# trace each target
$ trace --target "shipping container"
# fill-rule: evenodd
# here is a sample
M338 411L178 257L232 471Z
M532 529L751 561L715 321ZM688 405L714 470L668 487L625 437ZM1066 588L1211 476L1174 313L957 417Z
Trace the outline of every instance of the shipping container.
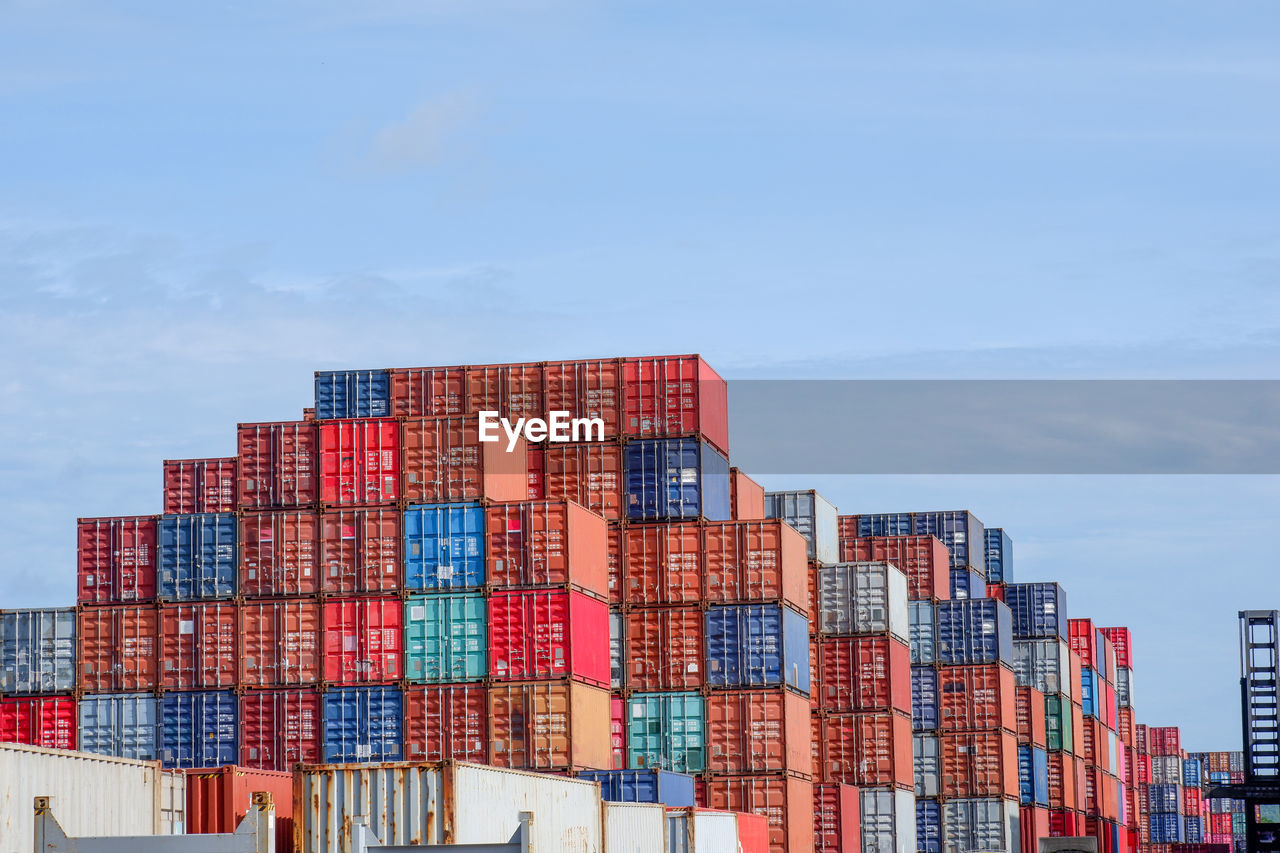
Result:
M703 557L701 528L696 522L677 522L640 525L626 528L622 533L625 571L623 601L635 605L666 604L696 604L702 601L705 566Z
M291 595L310 595L319 591L321 553L319 516L314 511L296 511L250 512L242 514L239 520L239 593L248 597Z
M623 358L622 364L623 433L628 436L654 437L699 434L722 453L729 453L727 384L700 356L692 355L637 358Z
M814 789L814 853L857 853L861 846L860 805L858 789L853 786L833 784L815 784Z
M707 788L711 808L764 816L768 820L769 836L769 850L773 853L795 853L814 850L814 795L812 782L792 775L775 776L711 776Z
M610 701L611 716L610 721L610 727L612 758L611 769L627 769L627 702L621 696L613 695Z
M908 646L897 638L871 636L847 638L819 638L816 642L816 667L813 676L819 689L815 691L820 709L831 712L851 712L893 710L912 712L915 680L909 658Z
M706 612L705 638L707 650L707 684L713 687L738 687L786 685L808 696L810 690L808 620L798 612L782 605L727 605L709 607Z
M386 592L401 587L401 573L403 513L390 507L364 509L329 509L319 515L321 566L320 588L322 592L342 594Z
M1071 650L1081 657L1083 665L1091 668L1098 669L1101 656L1098 644L1098 633L1090 619L1075 618L1068 620L1068 639Z
M940 743L937 735L930 733L913 733L913 760L915 792L918 803L922 797L937 798L941 789L941 764Z
M807 777L812 775L812 738L809 701L791 691L776 689L713 691L706 698L708 769L712 773L741 774L783 771L801 774Z
M458 416L467 413L465 371L463 367L435 367L431 368L406 368L388 370L390 415L395 417L408 418L424 417L434 419Z
M988 599L938 602L935 606L938 635L938 661L945 664L1000 663L1011 664L1013 659L1011 612L1005 603Z
M575 503L548 501L490 505L485 509L486 563L489 584L506 587L567 586L607 599L609 591L607 558L608 544L608 527L603 518Z
M1017 732L1017 712L1013 671L997 664L962 666L943 666L938 668L938 684L940 707L940 729L952 731L1002 729L1012 732Z
M953 569L949 573L950 598L955 599L982 598L987 597L987 586L980 572L974 569Z
M897 790L890 788L860 790L861 811L860 820L862 832L861 853L916 853L916 814L914 794L907 790Z
M404 676L410 683L458 683L484 680L488 671L487 650L487 612L484 597L479 593L438 593L408 596L404 605Z
M402 601L393 597L332 599L323 603L323 647L322 668L323 680L330 684L348 684L391 681L402 677L403 621Z
M432 761L459 760L483 763L488 762L488 692L484 686L468 684L404 688L404 721L405 759L411 761Z
M628 767L634 769L663 769L686 773L700 773L707 770L706 699L695 692L666 692L662 693L633 693L627 701L627 749Z
M1178 727L1153 727L1148 727L1148 737L1151 756L1180 755L1179 731Z
M1012 541L1002 528L985 528L985 577L988 582L1008 584L1013 582L1012 561Z
M665 851L668 825L666 810L661 804L605 801L603 805L603 853L647 853L651 851Z
M946 798L968 798L1003 797L1016 800L1018 796L1018 769L1016 737L1010 732L993 730L982 732L945 732L940 735L943 768L942 775L943 787L941 795Z
M69 696L49 696L0 699L0 743L15 743L56 749L73 750L77 748L78 717L75 699Z
M185 827L188 834L234 833L246 815L252 811L252 797L255 792L271 793L273 802L276 843L276 853L287 853L293 849L293 827L292 774L231 765L217 768L205 768L188 771L185 786L186 794Z
M1030 746L1018 746L1019 802L1023 805L1032 805L1049 806L1048 756L1044 748Z
M626 616L623 612L611 610L609 616L610 681L610 689L614 691L621 691L626 683L625 671L626 645Z
M1116 666L1132 669L1132 639L1130 630L1125 627L1105 627L1099 629L1110 642L1115 652Z
M579 769L610 769L612 765L610 726L610 696L606 689L566 679L552 681L496 684L489 688L490 755L487 763L500 767L544 771L567 771Z
M912 718L914 731L929 731L938 729L940 719L939 714L938 677L936 668L931 665L915 665L911 668Z
M934 664L937 660L937 632L934 603L930 601L912 601L908 606L909 638L910 659L912 664Z
M343 370L339 371L316 371L315 376L315 404L316 418L320 420L347 418L370 418L385 417L390 414L390 378L387 370Z
M936 800L916 799L916 833L917 853L942 853L944 841L944 828L942 822L942 815L941 804Z
M730 471L731 519L739 521L761 520L767 517L765 507L765 492L761 485L734 466Z
M233 513L237 509L236 490L237 473L236 469L237 461L235 457L198 459L168 460L163 461L163 513L168 514Z
M670 808L681 808L696 807L694 778L687 774L661 770L624 770L590 770L579 773L577 778L600 783L602 799L609 802L664 804Z
M944 853L969 853L976 851L1018 853L1020 846L1019 808L1016 802L1007 799L992 798L954 799L943 804L943 821L947 829Z
M911 514L912 533L916 535L933 535L942 541L950 551L952 568L972 568L981 573L985 567L985 534L983 524L969 511L944 511L939 512L915 513Z
M594 360L548 361L543 368L543 382L545 393L545 405L548 412L566 412L570 418L599 419L603 424L603 438L612 439L622 433L622 364L620 359L598 359Z
M153 605L119 605L112 606L80 607L77 614L77 631L79 673L77 679L77 689L89 692L109 692L156 689L157 677L158 611Z
M887 562L905 573L907 580L908 598L912 600L944 600L950 597L950 556L945 545L935 536L856 537L856 525L845 523L854 516L841 516L841 527L850 531L849 535L841 533L840 562Z
M403 698L401 690L387 686L333 688L322 694L322 756L325 763L350 762L380 762L401 760L402 754L403 726Z
M838 513L834 505L813 490L765 492L766 517L782 520L801 534L806 544L807 560L823 563L835 563L840 561L840 541Z
M42 694L72 691L76 682L76 616L74 608L0 610L0 694L11 695Z
M77 524L77 602L84 604L102 604L150 601L156 596L157 516L133 516L106 518L80 518Z
M1053 809L1074 809L1083 806L1077 795L1077 763L1069 753L1053 751L1051 746L1047 754L1047 766L1046 773L1048 806Z
M728 461L703 441L690 439L661 439L636 441L625 446L624 462L627 498L627 519L632 520L677 520L690 519L729 520Z
M319 498L324 505L375 505L393 503L400 498L400 455L399 424L393 420L334 420L321 423L318 430Z
M161 688L194 689L232 688L237 685L241 651L239 645L238 607L228 602L164 605L159 608L160 642L159 682Z
M305 508L314 506L319 499L318 490L319 465L317 425L313 422L239 423L237 441L239 462L237 492L240 509Z
M781 601L804 613L810 609L807 561L805 557L805 542L799 533L780 520L709 523L702 526L702 551L705 561L705 601L721 603L737 603L755 601Z
M570 676L606 688L609 684L608 607L606 603L576 591L552 590L545 591L496 592L488 599L490 642L490 677L499 680L521 680Z
M157 585L157 595L161 600L181 601L229 598L236 594L237 568L237 519L233 513L162 516L158 522L159 555Z
M574 502L610 520L621 519L625 512L623 495L625 478L623 444L619 441L612 440L603 442L574 442L563 444L546 444L542 458L543 494L538 496L550 500Z
M818 615L818 633L827 635L886 633L904 640L910 637L909 613L905 574L887 563L841 563L816 567L818 596L815 608Z
M913 744L910 718L903 714L891 712L832 714L815 717L815 773L822 781L850 784L860 787L895 786L911 790L914 785Z
M465 368L467 407L469 413L493 412L514 422L519 419L545 416L544 373L543 364L526 362L492 365L470 365Z
M186 768L209 767L235 763L239 756L238 746L239 720L237 699L232 691L211 691L173 692L162 694L159 701L160 735L160 755L163 765L168 768Z
M1114 687L1117 704L1121 709L1126 709L1131 707L1132 701L1132 677L1130 668L1118 667L1116 673L1116 679Z
M1065 591L1058 583L1013 583L1006 586L1005 599L1012 613L1014 635L1017 640L1048 638L1067 639L1068 620Z
M321 761L322 717L320 694L313 689L281 689L277 690L249 690L240 694L240 764L252 768L281 771L288 770L299 764L313 764Z
M1015 698L1018 740L1020 745L1031 745L1043 748L1047 747L1046 738L1046 719L1045 698L1042 692L1032 687L1016 687Z
M157 700L153 694L145 693L83 695L78 702L78 747L82 752L146 761L155 761L159 758Z
M665 848L666 853L737 853L740 849L737 824L738 814L726 811L712 811L707 808L667 810L667 834Z
M479 423L473 418L418 418L406 420L400 425L401 469L403 481L403 498L412 503L427 504L477 500L518 501L527 499L529 468L528 444L521 436L512 445L504 435L499 441L480 441Z
M630 689L640 691L697 689L703 685L703 612L697 607L635 608L624 614L616 614L616 618L625 622L624 639L620 649L620 663L625 666L625 682Z
M283 598L246 601L239 608L239 634L241 643L239 681L245 687L282 687L313 684L321 680L321 640L322 614L320 602L314 598Z
M1068 647L1065 641L1059 639L1019 640L1013 642L1013 667L1018 685L1032 687L1046 694L1061 693L1069 697L1074 695L1070 666L1070 656Z
M760 813L735 812L734 816L737 824L738 846L740 853L769 853L771 844L770 818Z
M484 586L485 580L485 509L478 503L410 505L403 514L404 539L405 587L413 590L458 589Z

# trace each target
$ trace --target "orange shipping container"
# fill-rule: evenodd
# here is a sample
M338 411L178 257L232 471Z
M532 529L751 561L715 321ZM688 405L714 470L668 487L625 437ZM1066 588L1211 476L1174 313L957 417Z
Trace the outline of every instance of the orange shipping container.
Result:
M811 643L811 654L816 651L816 661L811 656L811 671L815 680L814 698L821 710L831 713L847 713L898 710L907 714L911 713L911 675L909 646L890 637L820 638Z
M808 577L807 547L803 536L788 524L776 519L750 522L708 522L703 527L703 551L705 559L705 597L708 602L725 603L782 600L806 615L810 608Z
M320 693L313 689L283 689L279 690L248 690L241 695L239 708L241 732L240 745L241 763L246 766L272 770L290 770L298 764L314 764L322 761Z
M188 770L186 775L185 830L187 834L234 833L242 820L252 808L252 795L256 792L269 792L275 805L276 853L289 853L294 850L293 799L293 773L225 766L220 768Z
M1086 766L1082 758L1076 757L1073 759L1074 769L1074 779L1076 787L1076 795L1077 809L1082 812L1086 811L1087 807L1086 774Z
M612 606L621 604L625 583L624 572L623 533L620 526L610 522L608 532L608 546L609 602Z
M1083 694L1082 679L1082 662L1080 656L1073 651L1069 650L1068 654L1070 665L1070 673L1072 681L1072 690L1071 695L1076 703L1080 702Z
M558 361L547 362L544 367L544 385L547 411L567 411L572 418L598 418L604 422L604 438L612 438L620 435L621 417L621 359L603 359L598 360Z
M563 501L494 504L486 508L487 564L489 583L498 586L569 586L604 598L608 597L608 529L604 519L577 504Z
M783 776L773 775L764 777L754 776L713 776L707 782L707 794L711 808L762 815L768 820L770 853L811 853L814 848L814 799L813 782L788 775Z
M271 512L246 513L239 519L239 593L245 596L308 595L319 591L320 563L320 517L313 511L278 511Z
M840 559L845 562L890 562L906 574L909 599L925 600L930 599L946 600L950 598L950 555L946 545L933 536L856 537L856 525L852 516L841 516L840 521Z
M310 507L318 501L318 437L316 424L312 422L288 422L239 424L237 441L239 465L237 491L240 509Z
M122 605L116 606L81 607L78 611L77 633L79 672L76 684L80 690L92 692L139 691L157 688L157 667L158 611L154 605Z
M309 598L247 601L239 609L239 630L242 646L240 661L240 682L242 686L261 687L307 685L321 681L320 660L321 605L318 600Z
M456 760L484 763L488 760L488 713L486 688L478 685L447 685L443 686L409 687L404 690L404 717L406 760L430 762Z
M237 607L231 603L211 602L198 604L166 605L160 606L160 687L165 688L190 689L210 689L232 687L237 683L239 650L238 643Z
M623 599L629 604L696 604L702 600L703 562L700 527L695 522L649 524L629 527L623 531L624 574L625 584Z
M565 771L577 769L611 769L613 761L610 731L610 698L608 690L569 680L551 682L506 683L489 687L489 708L490 764L497 767L542 771Z
M913 747L910 717L893 711L856 714L834 714L814 717L816 761L814 767L815 773L823 782L849 784L861 787L891 786L910 790L914 789Z
M1084 720L1082 708L1079 704L1072 704L1072 713L1073 737L1072 741L1073 751L1076 756L1083 756L1083 732Z
M633 609L626 614L625 652L624 659L628 668L628 685L630 689L641 691L698 689L703 685L703 612L697 607Z
M481 499L497 501L520 501L526 499L529 485L529 457L525 440L520 438L508 453L509 443L504 435L500 441L480 442L478 421L473 417L408 419L401 424L401 468L403 480L403 496L409 503L428 503L470 501Z
M535 363L511 363L505 364L467 366L465 370L466 404L468 413L475 414L484 411L495 411L513 421L518 418L543 417L546 411L543 388L544 378L542 365Z
M1046 719L1044 693L1032 687L1017 687L1015 691L1018 741L1020 745L1031 745L1046 748Z
M1016 682L1012 671L999 664L980 664L982 665L938 666L938 687L940 728L944 731L970 731L1000 729L1017 733L1017 711L1015 697Z
M942 757L941 796L948 798L970 798L1003 797L1017 800L1019 796L1018 762L1016 738L1012 732L999 730L980 732L943 732L940 736L940 749Z
M738 521L762 520L766 518L765 491L763 487L734 466L730 471L730 486L731 518Z
M1019 821L1021 840L1021 852L1026 853L1036 853L1039 849L1039 839L1050 838L1049 810L1045 808L1024 805L1019 808Z
M616 520L622 517L623 509L622 495L624 481L622 444L615 440L602 442L549 443L544 446L544 495L547 500L565 500L575 502L608 519Z
M1135 745L1135 729L1134 713L1132 707L1122 707L1118 709L1117 726L1117 734L1123 744L1130 747Z
M1075 759L1071 755L1061 752L1048 752L1048 795L1049 807L1055 809L1078 809Z
M1088 815L1104 815L1104 803L1106 783L1106 776L1098 767L1086 766L1083 773L1084 810Z
M389 591L401 587L401 565L403 514L399 509L330 509L320 514L321 589L325 593L352 593Z
M1112 766L1107 730L1100 721L1092 718L1083 718L1080 754L1088 764L1110 771Z
M528 491L523 499L532 500L545 500L545 455L542 443L534 445L528 445L527 453Z
M434 368L414 368L394 369L389 371L390 387L390 410L392 416L404 418L428 417L439 418L463 415L466 411L466 388L464 367L438 367Z
M236 511L236 457L218 458L175 460L165 460L163 464L164 489L163 504L165 514L219 513Z
M713 691L706 699L708 770L713 773L754 773L786 771L812 777L811 717L808 699L784 689Z

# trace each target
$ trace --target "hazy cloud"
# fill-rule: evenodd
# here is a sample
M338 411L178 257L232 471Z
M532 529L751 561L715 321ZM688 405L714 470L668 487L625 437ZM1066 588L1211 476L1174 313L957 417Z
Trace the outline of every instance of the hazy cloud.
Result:
M404 172L429 167L441 161L451 149L457 146L459 133L476 118L479 111L475 98L468 94L455 92L422 101L412 109L404 119L386 126L375 135L370 156L373 168L388 172Z

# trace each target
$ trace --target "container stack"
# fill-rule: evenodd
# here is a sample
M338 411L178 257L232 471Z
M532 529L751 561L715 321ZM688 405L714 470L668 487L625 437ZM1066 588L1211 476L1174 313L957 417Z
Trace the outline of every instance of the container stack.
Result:
M77 705L74 695L76 667L75 627L77 619L73 608L0 611L0 741L59 749L77 749Z
M1111 681L1116 667L1116 656L1110 640L1088 619L1070 619L1068 629L1070 648L1081 662L1080 671L1082 721L1080 752L1083 759L1086 833L1099 839L1099 850L1113 850L1121 846L1120 831L1121 803L1123 798L1121 762L1125 756L1117 748L1116 728L1117 710L1114 686Z
M1151 845L1173 844L1185 842L1185 828L1182 785L1183 773L1183 753L1180 746L1178 727L1147 727L1146 735L1151 765L1151 782L1148 789L1149 817L1149 836Z
M1004 600L1004 590L1008 583L1013 583L1012 558L1013 554L1011 537L1001 528L985 528L985 568L984 575L986 582L986 597Z
M1227 845L1242 853L1245 847L1245 803L1240 801L1202 796L1203 841L1207 844ZM1244 778L1244 760L1242 752L1215 751L1189 754L1188 759L1198 761L1200 765L1202 794L1219 785L1243 783Z
M1141 841L1141 824L1147 812L1147 799L1144 788L1139 793L1139 755L1137 747L1136 720L1133 705L1133 657L1131 631L1125 627L1108 627L1100 629L1112 646L1115 656L1114 684L1116 700L1116 762L1123 795L1118 802L1121 813L1120 821L1127 836L1128 850L1137 850Z

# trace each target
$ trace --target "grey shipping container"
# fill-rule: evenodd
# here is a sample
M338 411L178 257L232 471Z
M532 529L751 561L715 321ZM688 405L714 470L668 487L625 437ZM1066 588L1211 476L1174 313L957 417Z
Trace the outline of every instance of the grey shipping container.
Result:
M816 560L821 563L836 563L839 559L839 526L837 508L815 491L811 490L765 492L766 516L783 520L803 535L807 543L807 556L810 561Z
M78 703L79 728L78 733L80 749L84 752L146 761L156 760L159 756L158 739L159 735L157 698L152 694L128 693L124 694L98 694L82 696Z
M861 809L862 853L916 853L916 813L915 796L911 792L886 788L866 788L859 792Z
M13 695L65 692L74 689L76 673L75 658L76 645L75 638L76 618L74 608L8 610L0 612L0 692Z
M819 605L818 633L830 635L888 633L905 641L909 640L910 626L906 575L895 566L881 562L857 562L821 566L817 570L817 584Z
M913 601L908 604L909 626L910 660L911 664L936 664L936 633L935 608L932 602Z
M610 673L611 689L620 690L624 685L625 672L624 659L626 619L625 615L619 612L611 612L609 617L610 637Z
M664 850L667 827L666 808L661 804L603 802L603 853L650 853Z
M1015 640L1013 646L1013 668L1018 686L1032 687L1047 694L1061 693L1071 697L1072 680L1070 673L1069 647L1065 641L1057 639Z
M941 767L940 744L938 736L929 734L918 734L913 736L913 752L916 797L937 797L940 791L941 779Z
M946 829L943 848L944 853L975 853L980 850L986 853L1018 853L1020 846L1019 806L1015 801L991 798L951 800L943 804L943 819Z
M739 853L736 815L731 812L688 808L669 811L666 853Z

